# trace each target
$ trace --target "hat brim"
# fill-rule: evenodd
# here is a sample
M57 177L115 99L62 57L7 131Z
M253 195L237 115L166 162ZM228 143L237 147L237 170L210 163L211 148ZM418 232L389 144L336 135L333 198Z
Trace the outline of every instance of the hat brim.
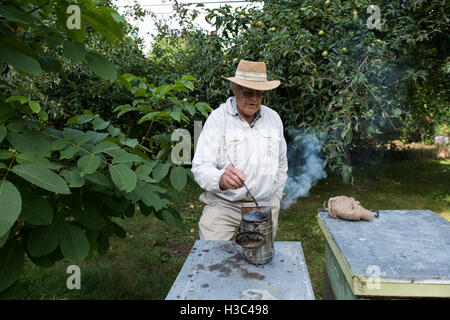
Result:
M225 79L229 81L237 84L244 87L256 90L265 91L274 89L278 87L281 83L279 80L265 81L252 81L239 79L235 77L227 77L221 76Z

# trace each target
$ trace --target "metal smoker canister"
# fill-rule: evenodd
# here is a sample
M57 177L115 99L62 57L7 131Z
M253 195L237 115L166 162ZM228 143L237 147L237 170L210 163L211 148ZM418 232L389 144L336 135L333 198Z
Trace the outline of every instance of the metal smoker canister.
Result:
M270 206L263 209L251 211L243 214L241 223L240 228L240 232L256 232L260 233L265 236L265 244L261 246L250 251L246 250L245 254L246 260L250 263L258 265L266 264L272 260L274 252L272 226L271 208Z

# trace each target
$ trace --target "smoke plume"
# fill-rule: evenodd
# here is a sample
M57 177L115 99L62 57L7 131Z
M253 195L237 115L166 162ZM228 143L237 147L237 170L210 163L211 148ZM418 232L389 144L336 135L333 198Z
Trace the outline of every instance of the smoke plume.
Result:
M322 146L325 139L325 134L315 133L310 130L305 131L295 130L290 130L289 133L292 139L288 147L287 157L288 159L288 177L284 191L284 196L281 202L281 208L285 210L289 208L300 197L308 196L310 189L317 184L318 180L328 176L323 168L325 161L322 156Z

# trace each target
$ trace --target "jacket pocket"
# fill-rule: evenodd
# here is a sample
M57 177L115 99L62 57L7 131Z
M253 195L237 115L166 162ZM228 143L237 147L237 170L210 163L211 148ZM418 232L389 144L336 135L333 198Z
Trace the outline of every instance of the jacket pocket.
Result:
M232 160L232 164L238 168L241 168L246 163L248 156L248 148L246 148L246 139L243 137L234 136L230 135L225 137L225 154L226 164L229 165Z
M268 129L269 130L260 130L259 134L260 136L259 138L264 157L268 161L272 162L276 160L278 163L279 154L279 150L280 138L277 131Z

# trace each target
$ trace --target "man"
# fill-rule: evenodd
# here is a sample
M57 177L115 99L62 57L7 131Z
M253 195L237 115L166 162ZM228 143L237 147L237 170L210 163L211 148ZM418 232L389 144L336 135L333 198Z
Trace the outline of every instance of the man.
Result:
M286 142L283 133L283 126L279 115L273 110L261 104L264 91L274 89L280 85L279 81L267 81L266 66L264 62L256 62L241 60L234 77L225 78L232 83L233 96L210 114L199 137L192 165L192 170L195 180L205 192L199 198L205 205L199 224L200 240L230 240L241 221L241 204L252 200L244 185L244 182L257 202L270 202L272 213L274 239L276 234L281 199L287 178Z

